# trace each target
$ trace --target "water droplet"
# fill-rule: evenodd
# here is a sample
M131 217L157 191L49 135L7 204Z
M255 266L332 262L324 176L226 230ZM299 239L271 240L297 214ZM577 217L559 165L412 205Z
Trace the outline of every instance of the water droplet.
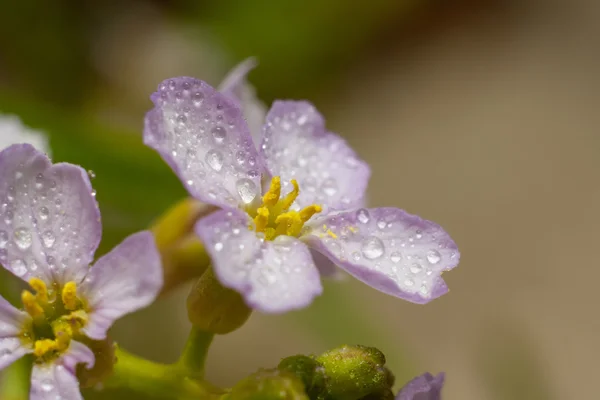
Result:
M378 228L380 229L384 229L387 225L386 221L382 220L379 220L377 223Z
M427 254L426 259L427 257L428 262L432 264L437 264L441 259L441 254L436 250L430 250Z
M43 380L40 386L43 392L50 392L54 390L54 385L52 381L48 379L48 380Z
M52 247L55 242L56 239L54 235L51 231L46 231L42 234L42 238L44 246L48 248Z
M422 231L418 230L416 232L415 238L417 239L421 239L423 235L422 236Z
M368 210L364 209L359 209L356 214L358 221L364 224L368 223L370 219L369 213Z
M429 293L429 289L426 284L422 284L420 288L420 291L422 295L428 295Z
M20 249L25 250L29 248L32 244L32 236L30 231L27 228L21 227L15 230L13 234L15 242Z
M92 170L88 170L87 173L90 178L90 179L94 179L96 176L95 172Z
M415 263L410 266L410 271L414 274L416 274L422 271L423 267L419 264L417 263Z
M404 282L405 285L411 287L409 286L413 286L415 284L414 280L410 279L406 279Z
M322 184L322 189L325 194L330 197L334 196L337 192L338 190L336 181L332 179L328 179Z
M92 189L91 193L92 197L96 197L97 193L98 192L94 189Z
M245 204L249 204L256 198L257 194L257 188L255 184L250 179L242 178L236 182L236 187L239 195L242 200Z
M14 217L14 216L13 212L9 210L8 212L7 210L4 216L4 220L6 224L11 224Z
M15 173L15 179L17 179L17 180L22 178L23 177L23 173L21 171L17 170Z
M11 262L11 267L13 272L16 276L20 277L24 276L27 272L27 266L24 260L20 259L16 259Z
M7 243L8 243L9 237L8 233L5 231L1 230L0 233L0 248L2 248L6 247Z
M401 261L402 257L401 253L397 252L394 252L390 254L390 260L395 263L397 263Z
M35 188L39 190L43 188L43 174L40 173L36 175L35 182Z
M215 250L218 252L222 250L224 246L223 247L223 243L219 242L217 242L214 246Z
M212 128L212 133L214 140L217 144L222 144L224 141L226 137L227 132L226 129L220 126L219 126Z
M219 172L222 168L224 159L222 154L218 151L214 150L211 150L206 153L205 160L208 165L214 170Z
M352 256L355 261L359 261L361 257L360 253L358 252L354 252L353 251Z
M361 250L364 256L368 259L376 259L382 256L384 252L384 245L382 241L378 238L374 236L372 236L365 239L362 244Z
M193 101L195 106L198 107L201 105L204 98L204 97L203 93L198 91L199 92L195 92L192 96Z
M49 209L46 207L41 207L39 211L40 215L40 218L43 220L47 220L49 216Z

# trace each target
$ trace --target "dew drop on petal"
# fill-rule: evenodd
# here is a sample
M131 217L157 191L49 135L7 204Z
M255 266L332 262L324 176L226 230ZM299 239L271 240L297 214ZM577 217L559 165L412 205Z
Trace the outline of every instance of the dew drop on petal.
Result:
M422 271L423 267L418 263L415 263L410 266L410 271L414 274L416 274Z
M38 190L42 189L44 185L43 184L43 175L40 173L36 176L35 181L35 186Z
M50 392L54 390L54 385L52 381L48 379L41 382L40 386L42 390L43 391L47 393Z
M377 223L378 228L380 229L384 229L387 225L386 221L382 220L379 220Z
M224 246L223 247L223 243L219 242L217 242L214 246L214 247L216 251L220 251L222 250Z
M217 144L222 144L226 137L226 133L227 135L226 129L220 126L219 126L212 128L212 133L214 140Z
M253 181L245 178L241 178L236 183L236 187L239 195L242 200L245 204L249 204L256 198L257 194L257 188Z
M356 214L358 221L364 224L366 224L369 222L370 218L368 210L364 209L359 209Z
M413 286L415 284L414 280L410 279L406 279L404 282L405 285L409 287Z
M390 254L390 260L395 263L397 263L401 261L402 257L400 253L398 252L394 252Z
M441 254L436 250L430 250L427 254L427 256L426 256L429 263L433 264L437 264L441 259Z
M224 158L221 152L218 151L213 149L207 152L205 157L205 161L212 169L216 171L220 171L222 169L223 165Z
M9 240L9 236L7 232L3 230L0 230L0 248L5 248Z
M56 239L54 235L51 231L46 231L42 234L42 238L44 246L48 248L52 247L54 244Z
M32 236L30 231L27 228L22 227L15 229L14 234L14 239L15 243L20 249L25 250L29 248L32 244Z
M27 272L27 266L24 260L20 259L16 259L12 261L10 265L14 274L19 277L20 277L24 276Z
M43 220L47 220L49 216L49 210L48 208L44 206L45 207L41 207L39 211L40 217Z
M363 241L361 249L362 253L366 258L371 260L376 259L382 256L384 252L384 245L382 241L376 237L372 236L367 238Z
M360 253L358 252L354 252L353 251L352 256L355 261L359 261L361 257Z
M334 196L337 192L338 190L336 181L332 179L328 179L322 184L322 189L325 194L330 197Z

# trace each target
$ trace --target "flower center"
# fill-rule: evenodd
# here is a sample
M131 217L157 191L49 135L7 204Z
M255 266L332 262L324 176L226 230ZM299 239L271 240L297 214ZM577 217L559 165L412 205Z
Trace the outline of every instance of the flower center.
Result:
M67 349L74 336L78 334L87 321L87 314L83 303L77 296L77 286L75 282L68 282L61 287L57 285L49 290L45 283L41 279L33 278L29 282L30 286L36 293L35 295L28 290L24 290L21 295L24 310L32 317L32 323L24 328L21 336L24 341L33 344L33 354L41 361L50 361L56 358Z
M292 179L293 190L281 199L281 181L279 175L272 178L269 190L264 195L262 205L255 209L248 210L248 214L253 218L255 225L248 228L254 230L258 233L264 233L265 239L272 240L276 237L282 235L294 236L295 237L299 235L304 225L313 215L322 211L322 206L314 204L306 207L299 211L290 211L289 209L298 196L300 192L299 186L296 180Z

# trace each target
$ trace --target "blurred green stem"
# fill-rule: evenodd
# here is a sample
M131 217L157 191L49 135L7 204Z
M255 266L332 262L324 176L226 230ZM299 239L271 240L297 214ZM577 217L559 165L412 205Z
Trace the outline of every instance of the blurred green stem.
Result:
M212 342L214 334L209 332L203 331L195 327L192 327L184 350L178 363L189 376L196 379L203 379L206 359L210 345Z
M224 392L203 381L197 380L190 376L177 364L169 365L156 363L131 354L121 349L116 349L117 360L112 376L105 383L106 388L125 388L145 395L152 399L180 400L219 399Z
M2 371L2 375L0 381L0 399L5 400L19 400L28 398L29 394L29 379L31 367L30 362L24 357L14 363Z

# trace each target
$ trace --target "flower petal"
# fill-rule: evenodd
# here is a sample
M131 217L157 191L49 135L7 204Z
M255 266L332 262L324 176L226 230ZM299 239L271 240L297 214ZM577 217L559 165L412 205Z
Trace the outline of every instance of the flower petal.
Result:
M296 207L303 207L313 204L320 204L326 209L346 209L360 206L370 177L370 170L367 164L358 158L355 153L341 137L325 130L323 118L310 103L302 101L276 101L267 115L261 149L269 172L275 176L280 176L285 189L291 179L296 179L300 187L300 194L296 201Z
M394 400L441 400L441 389L442 389L445 377L444 373L440 373L435 377L429 373L424 373L426 374L417 377L412 380L403 387Z
M7 338L0 338L0 370L4 369L11 364L25 355L32 352L32 348L28 348L23 345L22 339L15 337L11 337Z
M30 128L25 125L21 122L20 118L14 115L6 115L0 114L0 150L14 144L28 143L32 145L37 149L50 155L47 137L44 133Z
M261 174L263 170L263 163L252 141L249 130L240 108L230 96L218 92L204 82L193 78L180 77L165 81L159 85L159 89L150 97L156 106L146 115L144 135L145 144L157 150L179 177L191 195L207 203L223 207L236 207L240 204L247 204L259 198Z
M83 398L80 392L79 383L76 376L76 368L77 364L87 364L88 369L92 367L94 363L94 356L91 350L86 346L76 341L72 341L66 354L54 362L45 364L34 364L32 371L30 395L30 400L78 400Z
M266 118L267 108L264 103L257 98L255 88L247 82L246 78L248 73L257 66L257 61L253 58L248 58L236 66L223 80L218 89L221 92L230 95L238 101L242 109L247 122L255 145L259 146L262 139L262 128Z
M10 303L0 296L0 369L4 368L31 351L31 349L24 346L22 340L18 336L22 333L25 324L32 319L28 314L13 307Z
M153 302L161 289L163 282L163 272L159 253L156 247L153 235L148 231L143 231L130 236L117 246L109 253L98 260L92 268L81 284L80 293L86 300L91 310L88 323L83 330L90 337L97 340L105 339L107 331L116 319L124 315L145 307Z
M200 220L196 226L196 231L212 258L215 273L223 285L241 293L251 307L267 313L279 313L306 307L322 290L319 274L307 247L297 239L286 236L280 236L271 241L265 241L257 236L255 232L248 229L250 219L240 212L219 211Z
M63 163L52 165L49 159L30 145L12 145L0 153L0 198L2 205L0 220L0 262L11 272L27 281L32 277L38 277L48 282L53 278L62 281L75 279L85 273L99 243L101 235L100 213L86 172L78 166Z
M458 264L459 253L455 244L449 236L439 225L395 208L377 208L343 212L326 216L311 224L312 230L304 238L308 243L355 277L380 291L417 303L426 303L446 293L447 287L440 276L443 271L450 270Z

